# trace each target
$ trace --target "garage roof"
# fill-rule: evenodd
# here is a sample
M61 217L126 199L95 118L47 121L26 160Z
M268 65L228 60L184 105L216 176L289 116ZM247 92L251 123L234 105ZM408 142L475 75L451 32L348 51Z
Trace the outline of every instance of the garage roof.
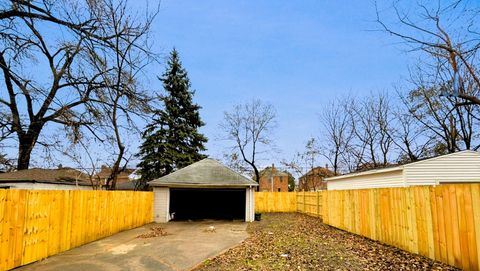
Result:
M221 163L213 159L206 158L174 172L170 174L149 182L149 186L178 187L242 187L257 186L258 184L252 180L247 178L225 166Z

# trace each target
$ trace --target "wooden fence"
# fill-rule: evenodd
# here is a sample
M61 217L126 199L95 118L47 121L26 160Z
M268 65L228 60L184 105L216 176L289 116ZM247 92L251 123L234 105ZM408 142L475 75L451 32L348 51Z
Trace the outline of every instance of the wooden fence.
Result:
M295 192L255 192L255 212L296 212L297 209L296 194Z
M326 224L354 233L467 270L480 270L480 184L447 185L397 188L311 192L255 192L255 211L260 212L299 212L323 218ZM0 190L0 270L6 270L33 262L124 230L143 225L153 221L153 192L101 191L56 191L34 190Z
M0 270L6 270L30 263L121 231L144 225L153 221L153 192L105 191L70 191L60 190L56 191L38 190L0 190Z
M456 185L424 186L420 187L330 191L322 192L322 215L324 223L354 233L415 253L467 270L480 270L480 184L458 184Z
M322 192L297 192L297 197L296 195L297 201L297 207L296 211L302 213L304 213L308 215L319 217L321 217L322 211Z

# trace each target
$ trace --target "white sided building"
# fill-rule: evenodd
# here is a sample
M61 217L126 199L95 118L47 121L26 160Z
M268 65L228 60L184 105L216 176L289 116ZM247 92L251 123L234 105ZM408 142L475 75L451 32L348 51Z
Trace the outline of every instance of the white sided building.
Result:
M419 161L398 166L360 172L327 178L327 190L365 189L374 188L402 187L424 185L434 185L458 183L480 183L480 153L476 151L466 150Z
M249 222L254 220L255 205L254 200L254 192L258 184L252 180L245 177L233 171L216 160L206 158L174 172L170 174L149 182L149 186L153 187L154 197L154 218L155 222L163 223L172 220L223 219L232 220L238 219Z

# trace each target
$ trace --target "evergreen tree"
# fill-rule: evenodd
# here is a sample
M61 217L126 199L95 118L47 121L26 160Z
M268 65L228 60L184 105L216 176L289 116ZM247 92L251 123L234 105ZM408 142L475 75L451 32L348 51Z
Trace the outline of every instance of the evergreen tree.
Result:
M189 165L206 157L200 152L205 150L206 137L197 130L204 125L200 117L199 112L200 106L193 103L192 98L194 91L190 90L191 86L186 71L182 66L177 52L174 48L170 55L166 71L159 80L161 80L166 94L160 98L164 105L163 110L156 110L150 124L148 124L142 136L143 140L138 156L142 158L138 166L140 169L142 178L137 186L140 188L145 185L147 181L169 174L176 170Z

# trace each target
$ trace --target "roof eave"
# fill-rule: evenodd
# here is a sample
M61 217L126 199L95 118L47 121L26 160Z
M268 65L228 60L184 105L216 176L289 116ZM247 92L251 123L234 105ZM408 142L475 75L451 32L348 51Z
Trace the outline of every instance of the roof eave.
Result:
M76 183L70 182L53 181L45 180L12 180L2 179L4 180L0 180L0 184L9 183L37 183L56 184L64 185L83 186L90 186L92 185L87 183L81 182Z
M160 187L181 188L243 188L257 186L259 185L257 183L247 184L212 184L190 183L160 183L148 182L149 186L156 187Z
M399 171L404 169L404 165L400 166L388 168L373 170L366 171L357 173L353 173L337 176L326 178L325 177L325 181L335 181L353 177L377 174L390 172Z

